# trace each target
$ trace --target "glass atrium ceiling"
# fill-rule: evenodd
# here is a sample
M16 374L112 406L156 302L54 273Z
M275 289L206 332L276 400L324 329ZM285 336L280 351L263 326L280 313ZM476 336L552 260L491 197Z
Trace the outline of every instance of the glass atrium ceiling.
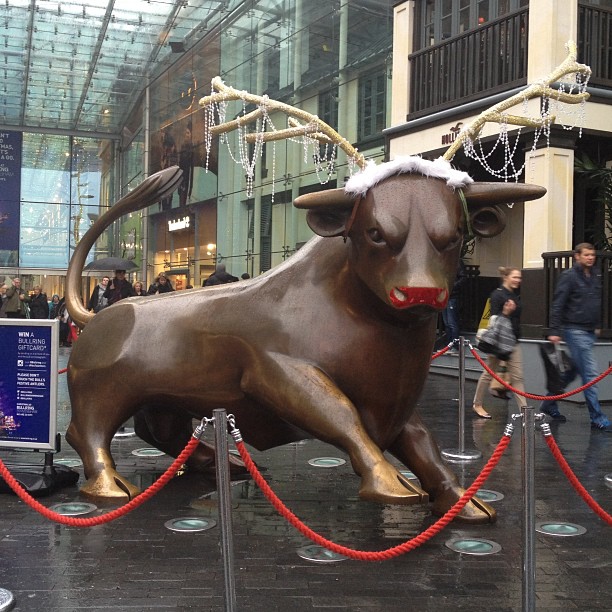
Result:
M0 128L20 127L104 134L118 134L148 76L153 76L176 59L241 4L241 0L209 1L197 0L0 0Z

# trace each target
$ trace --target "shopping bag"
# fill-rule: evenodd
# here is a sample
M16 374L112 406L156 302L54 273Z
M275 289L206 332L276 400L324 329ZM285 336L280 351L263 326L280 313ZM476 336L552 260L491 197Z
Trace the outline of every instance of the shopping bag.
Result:
M502 315L495 315L490 317L488 328L479 330L476 337L478 349L485 353L493 355L504 361L508 359L516 343L516 338L513 332L511 323L509 319Z
M573 368L573 363L569 354L566 348L559 345L558 343L547 342L539 345L540 354L542 358L545 370L546 378L546 387L549 394L556 395L563 393L565 389L564 380L565 373Z
M69 327L67 341L68 343L72 343L76 341L78 338L78 334L76 325L71 321L69 321Z

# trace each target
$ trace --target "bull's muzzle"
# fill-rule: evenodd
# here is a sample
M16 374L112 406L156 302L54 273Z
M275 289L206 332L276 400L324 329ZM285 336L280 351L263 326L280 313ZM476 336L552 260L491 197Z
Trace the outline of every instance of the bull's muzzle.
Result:
M425 305L438 310L444 309L448 302L449 294L447 289L435 288L413 287L394 287L390 294L390 299L394 307L400 309L404 309L412 307Z

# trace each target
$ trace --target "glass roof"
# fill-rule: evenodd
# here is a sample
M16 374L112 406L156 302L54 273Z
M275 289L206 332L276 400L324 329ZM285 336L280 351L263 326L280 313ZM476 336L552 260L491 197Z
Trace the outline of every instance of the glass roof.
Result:
M169 65L236 7L241 4L240 0L211 1L161 0L4 0L0 6L0 126L7 127L15 126L105 134L118 134L147 79Z

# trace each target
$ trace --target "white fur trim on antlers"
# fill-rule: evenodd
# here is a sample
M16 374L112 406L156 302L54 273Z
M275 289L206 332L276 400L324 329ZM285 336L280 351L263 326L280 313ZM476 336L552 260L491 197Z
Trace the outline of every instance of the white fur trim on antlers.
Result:
M472 183L473 179L466 173L452 168L449 162L440 157L434 161L429 161L417 156L400 156L393 160L379 164L369 161L365 169L352 176L347 182L344 189L348 195L365 195L368 190L388 177L404 173L417 173L427 177L445 179L448 186L454 189L464 187Z

